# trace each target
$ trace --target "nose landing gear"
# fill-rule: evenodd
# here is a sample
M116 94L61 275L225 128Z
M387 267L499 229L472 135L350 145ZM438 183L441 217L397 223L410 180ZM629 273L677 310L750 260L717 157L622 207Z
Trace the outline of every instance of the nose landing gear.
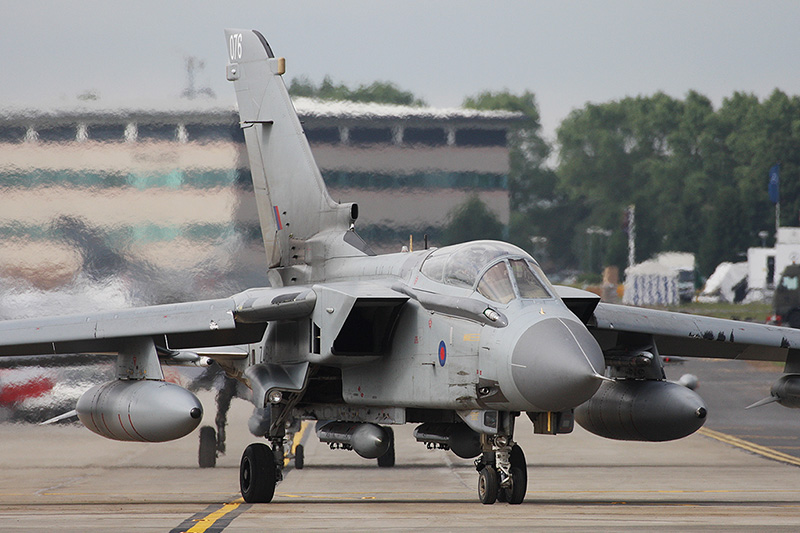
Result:
M247 503L267 503L272 500L276 484L281 478L281 471L272 449L267 444L255 443L250 445L245 449L240 464L240 487L243 498Z
M507 436L494 436L482 435L482 446L485 451L474 463L479 473L478 486L478 495L481 503L489 505L499 501L511 504L520 504L524 499L527 488L527 466L523 450Z

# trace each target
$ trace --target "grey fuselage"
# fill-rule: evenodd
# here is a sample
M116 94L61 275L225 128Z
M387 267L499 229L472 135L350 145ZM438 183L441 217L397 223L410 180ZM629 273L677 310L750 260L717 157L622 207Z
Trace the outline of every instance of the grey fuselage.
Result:
M309 320L271 323L262 343L251 347L250 364L267 363L279 365L307 362L314 366L338 369L331 381L335 381L340 371L340 396L318 398L313 377L301 403L339 401L352 406L390 407L451 410L556 411L572 409L592 396L599 385L596 374L604 369L603 353L585 327L563 303L546 280L541 280L550 292L546 298L514 298L505 303L490 300L473 288L432 280L420 270L433 249L369 257L354 248L351 256L277 269L286 283L313 287L317 301ZM387 341L354 353L336 348L349 313L358 306L367 306L363 327L354 330L357 335L384 335ZM512 258L534 261L523 251L501 243L492 244L509 250L477 267L476 281L492 266ZM370 312L380 313L397 296L401 297L396 318L372 327L368 323ZM493 310L502 317L493 323L482 311ZM452 247L464 249L482 243L469 243ZM373 301L364 301L364 294L375 296Z

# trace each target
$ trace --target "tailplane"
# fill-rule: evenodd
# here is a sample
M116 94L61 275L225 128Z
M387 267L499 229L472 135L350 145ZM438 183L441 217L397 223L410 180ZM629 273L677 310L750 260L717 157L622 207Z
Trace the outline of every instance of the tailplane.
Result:
M269 45L258 31L227 29L228 56L227 79L234 82L241 124L244 133L259 214L260 223L270 267L287 266L308 263L310 259L308 241L321 234L331 232L347 232L357 217L357 204L337 204L329 196L282 78L285 68L284 58L275 58Z

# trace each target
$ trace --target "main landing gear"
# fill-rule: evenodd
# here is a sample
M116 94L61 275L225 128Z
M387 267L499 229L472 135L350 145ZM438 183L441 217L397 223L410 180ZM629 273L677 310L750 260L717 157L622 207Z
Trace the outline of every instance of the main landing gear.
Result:
M225 454L226 448L225 444L226 436L227 415L233 398L236 394L237 381L224 375L223 385L216 393L216 415L215 420L216 430L210 426L204 426L200 428L199 437L198 464L200 468L215 468L217 457ZM216 375L212 374L211 379Z
M292 442L294 434L301 429L300 420L292 420L290 424L281 419L277 430L273 432L279 434L268 437L271 445L260 443L250 444L244 451L240 464L240 488L243 499L248 503L269 503L273 498L276 486L283 478L283 468L287 462L285 458L293 458L295 468L299 470L304 467L304 450L303 445L298 443L294 449L286 449L285 445Z
M488 505L499 501L511 504L520 504L524 499L527 488L527 466L523 450L509 438L505 436L492 436L482 435L482 443L483 453L474 463L479 473L478 486L478 495L481 503Z

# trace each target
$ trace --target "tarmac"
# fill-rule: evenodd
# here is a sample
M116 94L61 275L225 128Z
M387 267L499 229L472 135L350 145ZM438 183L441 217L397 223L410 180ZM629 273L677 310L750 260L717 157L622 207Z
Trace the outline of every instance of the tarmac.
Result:
M238 465L242 449L254 440L245 429L251 407L246 401L234 400L229 418L227 454L219 458L216 469L197 468L197 432L172 443L150 444L110 442L75 424L51 426L0 424L0 531L293 531L304 530L391 531L536 530L607 531L629 530L666 531L743 530L797 531L800 527L800 469L791 461L798 456L799 413L776 405L744 412L743 407L767 394L770 384L781 375L780 366L737 362L693 361L668 367L668 378L677 379L682 372L696 373L709 408L708 427L685 439L667 443L617 442L596 437L577 427L572 434L555 436L533 435L527 417L519 418L516 437L527 455L529 486L523 505L481 505L477 498L477 476L471 460L459 459L450 452L428 450L412 438L413 425L396 427L397 465L393 468L378 468L375 460L363 460L351 452L332 450L317 441L311 428L304 434L305 468L297 471L290 464L271 504L244 505L238 491ZM206 407L206 422L213 420L213 396L207 392L200 397Z

